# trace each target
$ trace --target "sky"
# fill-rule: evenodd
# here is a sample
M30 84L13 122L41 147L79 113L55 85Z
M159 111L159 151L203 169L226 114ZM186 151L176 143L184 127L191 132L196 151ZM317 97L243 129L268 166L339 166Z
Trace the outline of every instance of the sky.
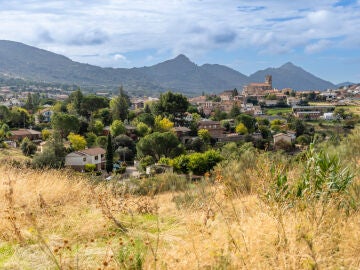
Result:
M72 1L38 0L0 0L0 39L17 41L64 55L75 61L106 67L134 67L149 66L175 57L179 54L184 54L198 65L206 63L226 65L247 75L269 67L278 67L287 62L291 62L320 77L337 84L346 81L360 82L360 0L152 0L76 0Z

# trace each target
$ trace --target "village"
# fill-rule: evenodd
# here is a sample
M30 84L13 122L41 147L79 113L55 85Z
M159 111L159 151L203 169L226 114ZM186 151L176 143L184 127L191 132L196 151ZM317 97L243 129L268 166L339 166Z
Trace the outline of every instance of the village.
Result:
M169 171L202 175L216 164L205 164L205 169L190 168L188 163L183 169L179 163L179 157L189 160L194 157L194 153L211 154L218 163L222 158L220 152L226 144L232 143L239 146L250 142L254 147L267 151L284 151L291 154L304 150L311 142L325 140L334 140L341 134L345 134L359 122L360 94L360 85L353 85L325 91L295 91L288 88L280 90L273 88L271 75L267 75L263 83L251 83L240 89L227 90L217 94L205 94L188 98L181 94L166 92L157 97L129 97L121 87L117 97L102 91L92 94L83 94L80 90L63 92L59 89L49 94L39 93L39 91L13 92L10 87L1 87L0 92L0 142L2 148L21 149L24 155L33 158L32 162L38 167L69 167L77 171L95 173L111 178L111 173L118 174L123 178L144 176ZM154 144L163 144L158 147Z

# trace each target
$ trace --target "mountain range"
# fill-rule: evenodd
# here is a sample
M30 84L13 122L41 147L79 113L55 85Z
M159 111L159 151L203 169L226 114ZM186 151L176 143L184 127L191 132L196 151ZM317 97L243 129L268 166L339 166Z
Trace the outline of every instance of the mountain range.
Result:
M213 64L205 64L200 66L192 62L189 58L182 54L173 59L149 67L133 68L105 68L73 61L67 57L17 42L2 40L0 44L0 76L7 78L16 78L38 82L73 84L94 89L116 89L119 85L123 85L124 89L132 93L157 93L169 90L178 91L186 94L215 93L234 88L241 89L245 85L251 82L263 82L266 74L273 75L273 86L280 89L285 88L291 88L295 90L323 90L337 86L316 76L289 62L277 68L270 68L258 71L251 75L247 76L235 70L223 65Z

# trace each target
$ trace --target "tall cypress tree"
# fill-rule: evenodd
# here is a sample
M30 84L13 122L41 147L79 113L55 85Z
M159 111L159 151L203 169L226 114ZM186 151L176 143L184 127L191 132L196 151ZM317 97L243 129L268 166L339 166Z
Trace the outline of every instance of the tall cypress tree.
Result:
M111 136L112 135L108 134L107 142L106 153L106 170L108 173L112 172L113 168L113 148L112 143Z

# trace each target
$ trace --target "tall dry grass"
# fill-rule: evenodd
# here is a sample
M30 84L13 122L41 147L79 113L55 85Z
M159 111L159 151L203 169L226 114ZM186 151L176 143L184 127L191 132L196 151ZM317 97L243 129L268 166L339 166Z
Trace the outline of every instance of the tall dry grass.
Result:
M334 196L325 201L315 200L304 200L292 205L289 201L264 195L275 181L274 175L278 175L286 171L289 183L295 182L301 174L300 168L295 166L290 168L280 160L274 170L274 159L263 156L254 160L254 164L242 172L242 166L231 162L227 168L218 167L213 177L206 177L204 182L195 184L192 189L181 192L173 192L152 196L133 196L123 193L123 189L114 183L93 184L69 171L36 171L29 169L19 169L6 165L0 166L0 202L2 206L0 213L0 269L7 269L360 269L360 216L357 210L345 211L337 204L341 198ZM237 192L229 192L234 186L229 184L236 179L244 181L235 185ZM359 179L355 178L352 193L359 184Z

